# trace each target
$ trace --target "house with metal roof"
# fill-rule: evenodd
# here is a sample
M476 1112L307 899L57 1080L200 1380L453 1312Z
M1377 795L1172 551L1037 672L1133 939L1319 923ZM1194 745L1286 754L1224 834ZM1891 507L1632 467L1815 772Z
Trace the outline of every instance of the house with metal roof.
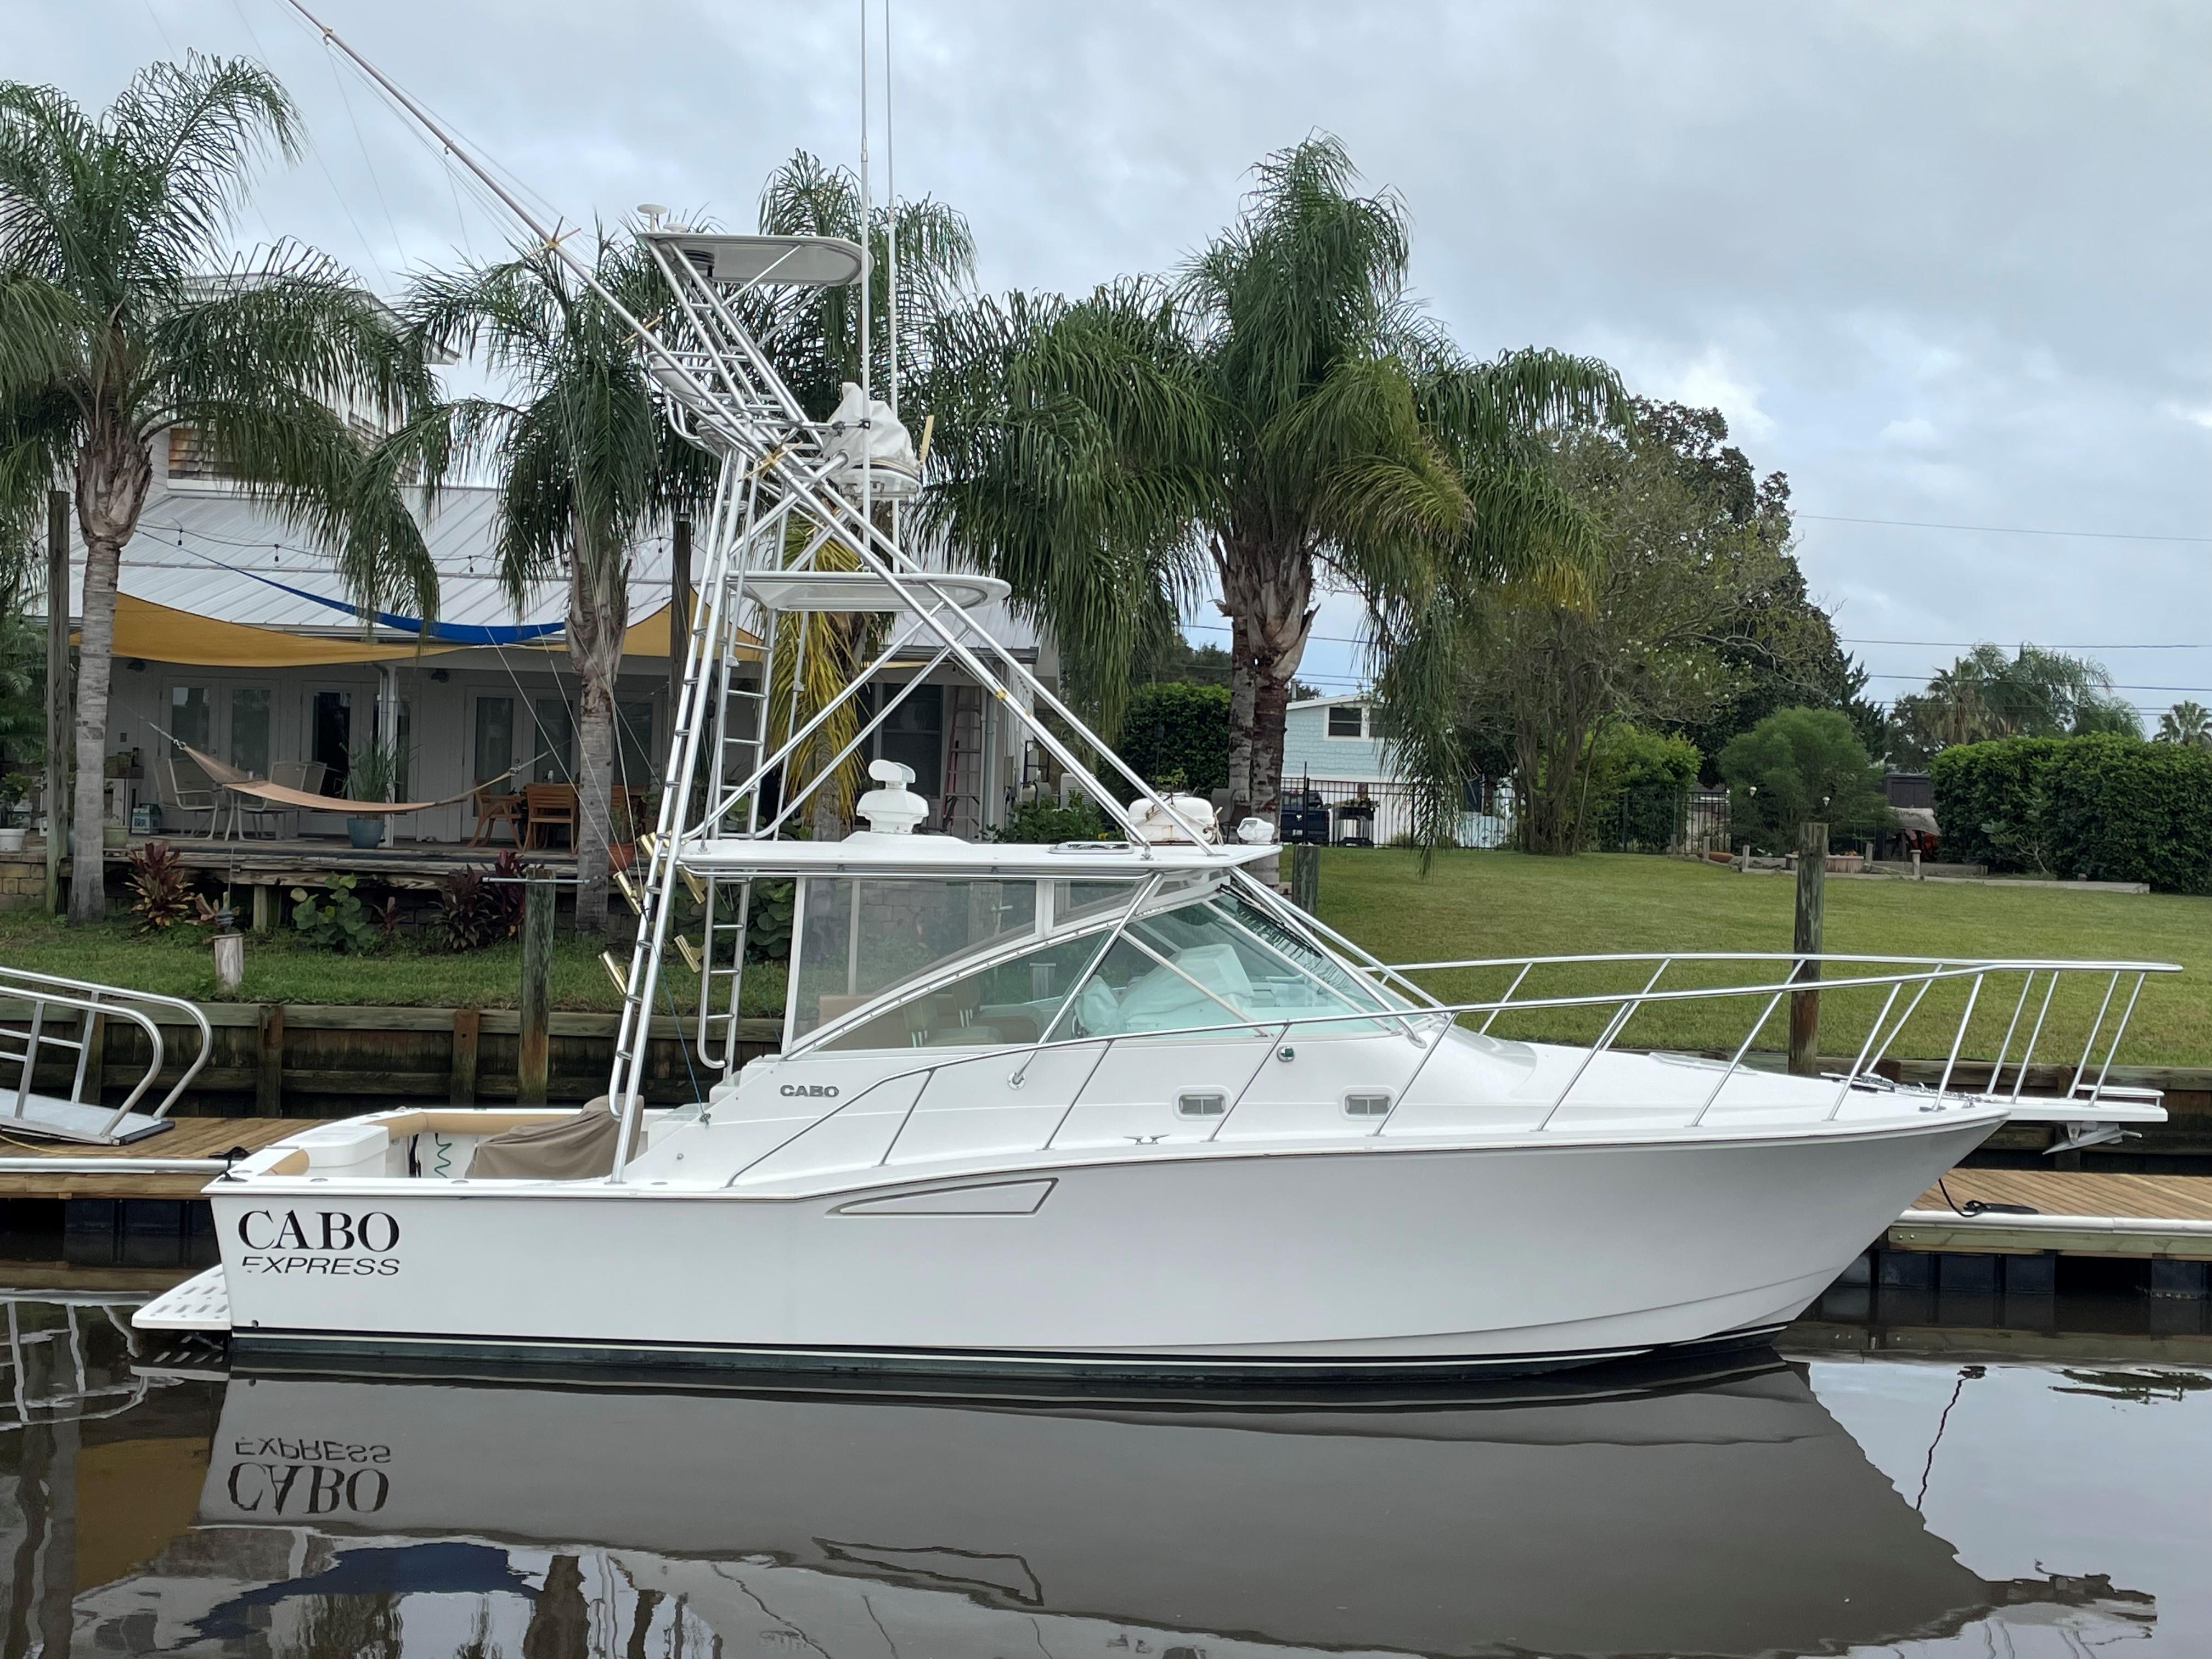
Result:
M207 830L210 814L186 809L169 741L184 743L258 779L286 763L305 766L332 810L295 814L281 826L287 836L343 836L349 751L379 736L404 755L398 799L462 799L391 821L397 842L465 842L480 829L471 787L512 777L506 787L571 781L577 760L578 681L563 647L566 586L557 580L538 586L518 611L498 578L494 554L496 492L485 487L446 489L421 519L441 584L435 624L392 613L366 617L349 601L331 556L210 465L187 428L156 447L156 478L120 568L110 717L111 823L178 836ZM939 824L971 836L998 822L1036 764L964 674L948 665L902 702L871 753L910 764ZM629 582L629 625L617 696L617 781L649 792L657 787L670 737L671 534L665 529L635 548ZM1028 664L1049 678L1057 662L1036 629L1000 615L989 625ZM71 616L81 614L82 543L73 551Z

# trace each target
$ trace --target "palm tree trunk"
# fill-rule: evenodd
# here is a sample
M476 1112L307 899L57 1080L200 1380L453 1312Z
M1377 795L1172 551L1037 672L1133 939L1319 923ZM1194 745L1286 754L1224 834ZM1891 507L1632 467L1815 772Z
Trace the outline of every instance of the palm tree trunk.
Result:
M104 862L105 781L104 771L112 677L115 605L122 549L134 532L151 480L151 464L143 442L112 417L97 420L77 457L75 495L80 529L86 544L75 734L76 769L71 845L72 871L69 918L72 925L100 921L106 915Z
M1311 622L1312 558L1309 550L1233 534L1216 547L1223 595L1220 605L1231 618L1232 635L1230 782L1231 823L1249 814L1273 822L1279 814L1285 728L1290 684L1300 662Z
M575 924L579 933L599 933L605 932L609 896L609 858L615 726L614 693L620 672L628 600L623 558L619 549L594 557L580 535L572 550L570 596L567 629L570 657L579 678L577 886Z

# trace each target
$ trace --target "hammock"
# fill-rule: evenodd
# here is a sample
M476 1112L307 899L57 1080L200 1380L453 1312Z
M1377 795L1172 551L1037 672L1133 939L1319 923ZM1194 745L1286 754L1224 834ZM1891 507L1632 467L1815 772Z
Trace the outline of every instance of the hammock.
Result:
M480 791L512 775L515 768L453 796L435 800L408 802L357 801L311 793L254 779L196 748L173 738L179 749L194 761L219 787L282 805L314 811L341 811L349 817L372 817L410 814L465 801Z

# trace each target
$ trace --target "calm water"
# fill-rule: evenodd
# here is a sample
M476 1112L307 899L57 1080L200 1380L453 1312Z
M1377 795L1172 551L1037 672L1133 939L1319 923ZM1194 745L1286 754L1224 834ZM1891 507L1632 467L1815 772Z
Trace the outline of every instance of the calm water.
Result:
M120 1291L58 1273L8 1302L11 1399L0 1406L0 1656L191 1654L497 1659L1231 1659L1284 1652L1594 1655L2212 1653L2212 1347L2120 1305L2100 1334L1986 1335L2013 1357L1914 1356L1914 1334L1808 1325L1786 1358L1753 1355L1695 1375L1599 1375L1454 1401L1278 1407L901 1401L598 1387L229 1376L131 1345ZM1972 1344L1954 1331L1922 1333L1922 1346Z

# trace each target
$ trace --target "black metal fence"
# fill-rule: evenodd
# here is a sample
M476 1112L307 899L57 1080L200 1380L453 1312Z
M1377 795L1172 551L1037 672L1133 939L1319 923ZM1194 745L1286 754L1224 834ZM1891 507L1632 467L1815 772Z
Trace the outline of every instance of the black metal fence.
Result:
M1284 842L1350 846L1412 845L1415 828L1414 791L1402 782L1334 780L1304 776L1283 782L1280 834ZM1514 844L1513 794L1510 785L1476 779L1466 786L1451 844L1468 848L1498 848Z
M1729 801L1726 793L1695 787L1650 787L1625 790L1610 809L1599 815L1591 830L1595 850L1660 854L1685 850L1726 849L1729 829Z
M1347 846L1411 845L1415 825L1414 795L1411 787L1400 782L1334 780L1305 776L1284 781L1279 834L1284 842ZM1725 849L1729 844L1729 801L1725 793L1692 787L1628 790L1598 815L1591 831L1592 850L1660 854L1682 850ZM1510 782L1479 779L1467 784L1451 843L1464 848L1496 849L1516 845L1516 800Z

